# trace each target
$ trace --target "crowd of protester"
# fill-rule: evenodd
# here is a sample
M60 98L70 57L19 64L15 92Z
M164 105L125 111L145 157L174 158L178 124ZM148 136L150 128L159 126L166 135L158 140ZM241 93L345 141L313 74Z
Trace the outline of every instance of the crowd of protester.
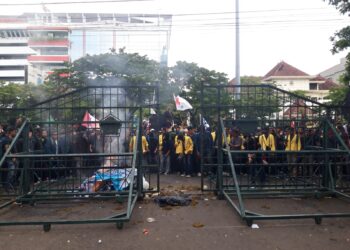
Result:
M243 175L248 174L253 182L257 181L264 182L267 174L284 176L312 175L316 170L316 165L324 159L324 155L316 154L298 154L297 151L323 148L327 137L327 148L337 149L343 146L330 128L326 131L316 128L296 127L259 128L253 133L244 133L236 127L228 128L223 132L220 144L235 153L231 154L237 175ZM218 161L217 147L219 143L216 128L197 128L190 126L174 126L168 128L162 128L159 132L146 125L143 129L144 133L141 139L141 143L143 158L143 165L160 165L160 173L167 175L173 173L188 177L199 176L203 173L208 174L216 170L201 170L201 161L205 166L215 165ZM80 154L99 153L104 151L105 144L101 130L88 129L77 122L62 132L57 129L48 129L38 126L29 128L27 139L20 136L11 149L11 154L20 153L25 151L34 154L52 155L65 154ZM58 178L62 175L67 176L67 168L70 175L84 177L90 175L91 171L86 170L85 166L102 166L104 162L103 157L85 158L80 156L57 160L54 156L49 159L36 160L30 163L32 167L44 170L38 171L34 179L38 180ZM5 124L0 124L0 139L1 157L5 154L10 146L24 120L20 117ZM19 180L19 171L22 167L22 162L15 158L7 157L1 167L1 179L4 186L14 186ZM336 128L338 133L348 148L350 148L350 142L349 137L350 127L338 124ZM131 132L130 137L125 138L126 142L124 151L133 152L136 141L135 133ZM350 171L348 165L343 165L338 169L336 174L350 176ZM224 172L230 173L230 164L227 152L223 157ZM299 168L300 163L304 164L308 167ZM59 171L60 166L64 168L65 172ZM58 171L48 171L56 167ZM28 141L25 149L24 141ZM291 151L291 153L285 153L281 151Z
M52 155L49 157L37 157L30 161L30 167L35 169L33 177L34 181L50 179L56 179L62 176L76 176L80 178L85 178L94 171L87 168L90 166L101 166L103 163L103 157L92 157L86 158L80 156L74 157L55 157L55 155L64 154L80 154L99 153L103 152L104 143L100 130L89 130L77 123L72 125L66 130L60 131L57 127L49 129L44 127L37 126L28 128L28 137L24 138L24 131L20 134L8 153L15 154L20 154L24 152L31 154L44 155ZM12 188L19 183L20 170L23 166L23 162L15 157L7 157L1 166L1 182L6 189ZM0 124L0 160L8 150L23 122L23 118L18 118L7 123Z
M330 127L326 132L319 128L313 127L309 128L294 126L290 127L281 127L257 128L254 133L243 133L238 127L227 128L222 135L222 145L235 152L232 157L237 175L249 174L252 182L258 181L265 182L267 174L285 177L310 176L314 174L321 174L317 168L317 164L325 161L324 154L317 154L315 150L343 148L341 142ZM196 175L200 176L202 172L200 168L202 155L203 164L208 166L217 163L217 151L218 141L216 129L202 129L189 126L174 126L170 128L165 128L157 132L153 129L145 128L142 138L142 148L144 164L153 164L159 161L162 174L176 173L182 176L191 177ZM350 126L338 124L336 129L346 146L350 149L350 141L349 136ZM336 171L338 175L350 175L350 169L345 164ZM224 170L228 173L230 172L228 155L224 153L223 160ZM135 136L130 140L129 149L132 152L135 141ZM302 150L314 150L314 153L303 154L296 153ZM339 161L339 159L332 158L328 160ZM327 138L327 145L325 146L325 138ZM203 153L199 154L202 146Z

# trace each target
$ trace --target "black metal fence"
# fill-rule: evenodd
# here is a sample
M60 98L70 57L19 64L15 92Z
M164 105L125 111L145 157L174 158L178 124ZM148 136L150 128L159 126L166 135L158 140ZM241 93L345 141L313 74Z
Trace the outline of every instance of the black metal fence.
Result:
M201 143L202 191L214 191L222 198L226 198L244 220L251 226L253 220L314 218L318 224L323 217L349 217L350 213L313 212L300 214L284 213L280 211L269 215L253 212L245 208L245 202L247 198L290 197L314 197L318 198L328 196L340 198L347 200L350 198L346 193L350 186L350 151L343 139L343 132L340 124L344 121L339 109L290 93L269 85L247 85L239 86L227 85L209 86L203 84L201 94L201 112L214 128L211 132L214 142L214 151L209 152L203 138ZM208 133L203 126L202 133Z
M122 228L124 222L129 220L137 198L141 198L146 192L159 192L159 168L157 164L146 165L144 160L142 142L142 120L144 114L149 114L151 108L158 110L157 100L152 96L159 92L157 86L90 86L43 102L27 109L13 111L11 116L17 119L14 125L18 131L9 139L0 162L0 170L2 186L0 190L0 208L6 209L14 203L27 204L34 206L44 202L70 204L92 200L101 200L124 201L123 211L116 214L112 214L102 218L79 218L57 219L49 218L45 220L27 218L20 221L13 218L0 221L0 225L29 225L36 224L43 225L45 230L49 230L52 224L105 223L116 223L118 228ZM2 118L7 120L11 115L8 109L4 109Z

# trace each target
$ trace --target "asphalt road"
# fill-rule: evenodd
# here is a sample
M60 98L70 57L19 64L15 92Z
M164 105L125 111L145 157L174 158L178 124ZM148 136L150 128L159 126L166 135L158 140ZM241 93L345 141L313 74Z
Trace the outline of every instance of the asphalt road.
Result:
M136 249L235 249L350 249L350 219L323 219L322 225L316 225L313 220L260 221L256 222L259 228L255 229L246 226L235 213L226 201L218 200L212 194L201 194L198 190L199 182L198 178L187 179L176 176L162 178L163 191L175 192L184 189L193 194L194 201L187 207L160 208L150 198L136 204L131 221L125 225L123 230L118 230L114 224L82 225L53 225L51 231L45 233L40 226L0 227L0 249L36 249ZM58 207L38 206L33 208L25 207L14 207L5 213L0 214L0 218L12 219L17 218L47 217L60 215L72 218L91 216L103 216L118 208L118 204L113 202L102 202L94 204L86 204L75 206L68 204ZM286 200L266 200L250 201L246 204L260 212L273 213L280 210L287 211L295 211L331 209L333 211L350 211L350 205L337 202L332 200L316 201L294 199ZM147 218L154 218L155 222L148 222Z

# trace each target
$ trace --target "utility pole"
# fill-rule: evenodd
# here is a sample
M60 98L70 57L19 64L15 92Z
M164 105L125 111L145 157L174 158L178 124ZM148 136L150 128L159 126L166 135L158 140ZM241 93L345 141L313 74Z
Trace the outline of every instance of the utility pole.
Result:
M236 9L235 7L236 13L236 19L235 17L236 23L236 71L235 69L236 77L236 85L238 86L236 89L237 94L237 98L240 99L240 87L241 83L240 76L240 32L239 13L239 0L235 0L236 2Z

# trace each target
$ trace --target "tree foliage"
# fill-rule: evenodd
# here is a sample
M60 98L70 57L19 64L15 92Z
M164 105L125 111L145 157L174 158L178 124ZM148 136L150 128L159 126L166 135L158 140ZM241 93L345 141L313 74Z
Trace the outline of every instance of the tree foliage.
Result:
M350 12L350 2L347 0L323 0L326 1L331 5L334 5L335 6L337 10L339 10L340 13L345 14L349 12Z
M335 35L331 37L332 44L333 46L331 50L333 54L343 51L347 51L350 47L350 26L348 26L343 28L339 31L334 34ZM348 14L350 17L350 2L347 0L323 0L326 1L331 5L335 6L338 11L342 14ZM346 57L347 60L345 68L345 73L341 80L346 84L348 85L350 81L350 53L348 53Z
M227 75L223 73L212 70L207 69L199 66L195 63L190 63L182 61L178 61L177 64L169 69L169 84L173 86L173 90L177 90L180 96L188 100L194 108L193 113L194 123L198 125L199 117L199 109L201 105L201 91L203 85L211 86L215 86L219 84L227 84L228 80ZM214 104L218 102L216 89L207 89L207 91L203 92L203 104ZM203 114L208 121L211 122L216 114L217 113L215 109L207 109L205 114ZM222 104L229 104L231 100L229 95L226 91L222 91L220 100ZM180 115L180 113L175 113L175 115Z

